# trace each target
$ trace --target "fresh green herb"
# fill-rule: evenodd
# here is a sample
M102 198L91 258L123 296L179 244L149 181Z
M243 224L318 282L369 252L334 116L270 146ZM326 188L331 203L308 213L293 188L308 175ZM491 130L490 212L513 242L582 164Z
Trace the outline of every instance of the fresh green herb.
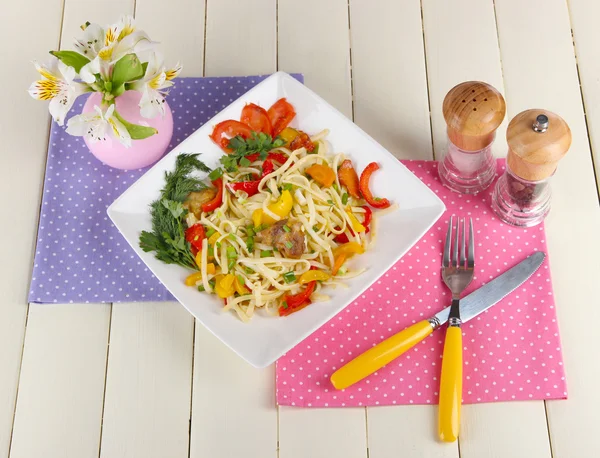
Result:
M288 283L292 283L296 281L297 280L296 276L293 271L291 271L284 274L283 277L287 284Z
M319 150L319 143L316 143L314 148L312 152L312 154L318 154Z
M200 179L189 175L195 171L210 172L209 168L197 158L199 154L182 154L177 157L174 171L165 173L165 184L161 192L161 196L150 205L152 232L142 231L139 240L140 247L146 252L154 251L156 258L168 264L177 264L185 267L196 268L195 260L191 252L190 245L185 239L185 218L188 211L183 207L182 203L191 192L201 191L208 186Z
M282 303L282 307L283 309L287 309L288 308L288 304L287 301L283 301Z
M236 238L235 234L231 233L230 232L229 236L228 236L230 240L237 240L237 236Z
M262 258L269 257L273 256L273 251L269 250L262 250L260 254L261 259Z
M274 139L269 135L262 132L252 132L250 138L246 139L240 136L233 137L229 140L228 147L233 150L230 154L222 156L220 162L228 172L233 172L237 171L238 165L246 166L250 165L250 161L245 157L251 154L259 153L261 160L265 160L268 152L273 149L281 146L285 144L284 140L278 137ZM246 161L242 162L243 158Z
M255 231L252 225L246 227L246 232L248 236L253 236L255 235Z
M317 225L313 225L312 229L313 229L314 232L318 232L319 228Z
M254 251L255 245L255 241L254 236L249 236L246 241L246 246L248 251L252 253Z
M289 183L284 183L282 187L282 190L286 190L292 192L293 190L293 185Z
M327 199L327 203L333 206L334 204L333 200L329 199L328 201Z
M221 177L223 175L224 171L222 168L218 168L214 170L209 174L209 179L212 181L214 181Z
M214 289L214 288L216 284L216 280L212 279L208 282L210 286L210 287Z
M210 228L206 231L205 235L208 239L209 238L216 232L215 229L211 228Z
M342 204L345 205L348 203L349 197L347 193L344 193L342 196Z
M291 228L289 226L285 225L284 224L283 229L284 231L289 233L291 230Z
M236 276L239 284L243 286L245 285L245 281L244 277L240 276L242 275L238 275Z
M210 256L214 257L214 249L212 245L209 245L208 248L208 256Z
M198 291L203 292L205 291L205 289L203 285L200 285L197 287Z
M288 249L290 249L294 246L293 245L291 242L287 241L286 240L285 245Z
M228 261L228 269L232 269L238 257L238 255L234 247L230 246L228 246L226 250L226 254Z
M221 247L221 242L217 242L215 245L216 249L220 249Z
M250 159L249 161L246 157L242 157L239 162L240 166L245 167L247 167L251 165Z
M375 197L374 200L376 201L380 201L383 199L379 197Z
M252 269L248 267L244 267L246 268L244 269L247 274L252 274L256 272Z
M258 226L254 229L256 233L257 233L267 228L268 226L266 224L262 224Z
M334 183L333 186L334 190L339 193L340 191L340 189L338 185L336 184L338 183Z

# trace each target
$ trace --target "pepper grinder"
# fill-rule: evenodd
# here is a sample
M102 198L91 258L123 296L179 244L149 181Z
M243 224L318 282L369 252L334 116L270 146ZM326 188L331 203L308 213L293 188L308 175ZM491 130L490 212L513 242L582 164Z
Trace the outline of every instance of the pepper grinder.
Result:
M496 172L496 164L491 149L497 129L502 122L506 112L506 107L504 98L494 87L486 83L477 81L468 81L457 85L448 92L443 103L443 114L447 125L448 147L445 156L439 163L438 170L441 181L446 186L455 191L467 194L475 194L487 188L495 178Z
M561 117L547 110L531 109L522 112L512 119L507 129L508 153L505 172L499 179L492 194L492 209L500 219L509 224L516 226L528 227L536 225L543 221L550 209L551 196L549 182L557 167L558 162L567 152L571 144L571 132L568 125Z

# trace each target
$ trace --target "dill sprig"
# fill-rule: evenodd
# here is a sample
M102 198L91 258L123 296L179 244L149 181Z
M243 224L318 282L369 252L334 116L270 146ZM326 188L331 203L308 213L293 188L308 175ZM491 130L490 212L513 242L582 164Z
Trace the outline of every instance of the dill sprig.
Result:
M201 161L197 158L198 154L181 154L177 158L174 171L165 173L165 185L161 191L161 197L150 204L150 208L152 227L152 232L142 231L139 240L140 247L146 252L154 251L157 259L169 264L178 264L184 267L195 268L195 260L191 252L190 245L185 239L185 218L188 212L184 207L182 203L191 192L204 190L207 186L203 180L197 177L191 176L192 172L199 171L210 173L210 169Z

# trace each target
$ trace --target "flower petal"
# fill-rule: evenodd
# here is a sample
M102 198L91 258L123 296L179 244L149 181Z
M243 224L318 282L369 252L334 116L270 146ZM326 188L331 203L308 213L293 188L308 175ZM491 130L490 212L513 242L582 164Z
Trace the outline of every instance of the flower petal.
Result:
M50 101L49 108L49 112L57 123L61 126L63 125L66 115L71 108L77 96L75 88L63 83L60 88L60 92Z
M182 69L182 65L179 63L177 63L174 68L170 69L165 72L167 81L170 81L177 77L180 73Z
M79 74L81 79L86 83L91 84L96 81L95 74L100 73L100 61L98 57L96 57L90 62L82 67Z
M128 148L131 146L131 137L128 131L125 127L116 117L113 116L108 119L108 122L110 127L109 131L110 135L121 143Z
M144 91L139 103L140 109L140 113L143 117L148 118L153 118L160 114L163 117L165 113L164 103L164 99L162 95L157 91L152 89L147 86Z

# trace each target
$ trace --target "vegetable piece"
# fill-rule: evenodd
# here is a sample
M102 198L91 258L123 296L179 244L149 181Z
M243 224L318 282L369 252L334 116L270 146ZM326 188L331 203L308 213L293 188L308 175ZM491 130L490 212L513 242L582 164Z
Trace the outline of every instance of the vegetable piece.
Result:
M222 178L219 178L211 183L217 188L217 192L214 199L202 205L202 211L207 213L213 211L217 208L221 206L223 197L223 182Z
M196 216L196 218L200 218L202 211L202 205L214 199L218 191L214 188L208 188L200 191L196 191L192 192L188 195L183 203L183 207L185 208Z
M360 232L365 232L366 230L365 226L360 223L356 217L349 208L345 210L350 220L352 228L355 232L362 233Z
M370 207L366 206L360 207L365 210L364 217L362 224L365 228L365 233L370 233L370 224L372 220L372 211ZM345 232L337 235L334 239L334 241L340 244L348 243L349 239ZM349 230L352 235L355 235L354 231L350 228ZM337 229L339 230L339 226Z
M289 124L296 114L293 107L285 98L281 98L270 107L268 111L268 116L271 122L273 133L272 133L275 137Z
M185 285L188 286L195 286L197 282L202 281L202 274L199 272L195 272L197 273L193 273L186 277L185 281Z
M217 240L220 238L221 234L217 232L214 232L210 237L208 240L208 244L213 246L215 245Z
M298 135L293 139L289 145L289 150L294 151L303 147L310 153L315 149L315 144L311 141L309 135L304 132L298 130Z
M262 258L269 257L273 256L273 251L271 250L262 250L260 254L261 259Z
M332 269L332 275L335 276L346 260L347 259L347 255L342 253L343 254L338 254L334 259L334 263Z
M279 308L279 316L286 316L299 310L310 304L310 297L313 293L316 285L316 281L311 281L313 282L308 283L306 289L298 294L292 295L284 295L282 304Z
M233 283L235 291L236 291L240 296L249 294L250 290L246 287L245 286L245 282L242 276L236 275Z
M266 156L266 160L268 160L276 162L280 164L284 164L287 161L288 157L283 153L270 153ZM254 153L244 157L247 159L252 163L256 161L260 158L260 154L258 153Z
M260 180L253 180L251 181L235 182L231 183L227 183L227 187L233 194L237 191L242 191L246 193L250 197L258 193L258 189Z
M367 205L360 207L365 210L365 215L364 220L362 224L367 228L367 234L369 231L369 227L372 220L372 210Z
M216 281L214 288L215 292L219 297L224 299L228 297L233 296L235 292L234 284L235 276L232 274L225 275L219 275L215 277Z
M379 169L379 165L375 162L371 162L362 172L359 182L360 191L362 195L368 204L375 208L388 208L390 205L389 199L374 198L369 188L369 184L370 178L373 173Z
M212 274L213 276L216 272L216 267L214 263L207 263L207 274Z
M293 198L290 192L286 190L284 190L278 200L267 207L271 212L284 219L291 211L293 204ZM273 218L266 214L259 208L253 212L252 218L256 226L263 224L272 224L276 222Z
M272 135L272 129L271 122L265 109L255 104L251 103L243 107L241 114L241 122L249 126L252 131L262 132L268 135Z
M304 284L308 283L312 281L325 281L329 280L331 276L327 273L323 271L319 270L309 270L301 275L299 279L299 284Z
M186 229L185 234L186 241L187 241L195 248L200 251L202 247L202 241L205 237L205 233L204 228L201 224L198 223Z
M335 173L329 166L320 164L314 164L304 171L309 175L316 181L320 184L325 187L331 187L335 180Z
M226 254L228 262L228 269L230 270L233 268L238 257L238 255L234 247L232 246L228 246L226 250Z
M299 132L296 129L289 127L284 128L279 134L279 137L285 140L286 144L288 145L298 136Z
M297 278L294 272L292 271L284 273L283 276L283 277L286 283L294 283L297 279Z
M346 257L350 257L355 254L363 254L365 250L363 246L356 242L351 242L341 245L334 250L334 257L342 254L346 256Z
M228 172L237 172L238 164L244 157L251 163L255 161L259 158L263 160L267 158L267 153L275 148L282 146L286 142L279 138L274 139L269 135L262 132L252 132L250 138L246 139L241 136L237 136L229 140L228 146L233 152L220 158L220 162Z
M234 151L229 145L231 139L239 136L246 140L252 136L252 129L247 125L235 120L226 120L216 125L210 137L218 145L228 154Z
M359 179L357 174L350 160L346 159L342 163L338 170L338 176L341 184L347 188L349 194L353 197L357 199L361 198L359 186Z

